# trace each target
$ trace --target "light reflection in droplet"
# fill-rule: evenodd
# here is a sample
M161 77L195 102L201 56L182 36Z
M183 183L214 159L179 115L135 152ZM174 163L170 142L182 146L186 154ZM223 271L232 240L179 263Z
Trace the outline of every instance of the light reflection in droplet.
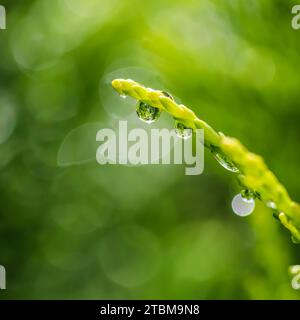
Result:
M137 105L136 111L139 118L141 120L149 124L153 123L154 122L160 117L161 111L160 109L152 106L141 101L139 101Z
M232 203L232 208L235 214L236 214L239 216L244 217L250 215L253 211L255 207L255 202L253 199L249 199L245 200L242 196L241 194L238 194L233 198Z
M274 201L270 200L266 202L267 207L271 209L276 210L277 208L276 203Z
M191 137L193 132L192 129L187 127L182 123L178 121L176 121L175 124L175 132L178 137L183 139L187 139Z

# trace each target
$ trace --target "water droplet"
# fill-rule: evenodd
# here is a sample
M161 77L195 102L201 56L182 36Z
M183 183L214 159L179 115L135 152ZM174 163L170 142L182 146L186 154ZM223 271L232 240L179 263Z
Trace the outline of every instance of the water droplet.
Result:
M237 173L239 172L239 170L232 160L230 160L219 148L213 147L212 152L212 153L214 157L219 163L221 166L228 170L232 172Z
M244 189L241 191L241 195L244 201L249 203L256 198L256 196L255 192L249 189Z
M176 121L175 124L175 131L178 137L179 137L183 139L187 139L191 137L192 133L193 132L191 128L186 127L184 124L178 121Z
M266 202L267 207L274 210L277 210L277 207L275 202L271 200L270 200Z
M160 117L161 111L160 109L152 106L148 104L141 101L139 101L137 105L136 111L139 118L143 121L149 124L154 122Z
M169 93L165 91L161 91L163 95L164 95L172 100L174 100L173 96Z
M235 214L236 214L239 216L244 217L250 215L253 211L255 207L255 203L254 199L250 199L246 201L245 198L243 198L241 194L238 194L233 198L232 203L232 208Z
M291 237L292 242L295 244L300 244L300 239L296 238L293 234Z
M296 274L300 273L300 265L292 265L294 266L290 266L289 269L290 274Z
M272 214L275 219L279 221L280 221L278 212L273 212L273 214Z
M126 99L127 97L127 95L125 94L120 94L120 96L121 98Z

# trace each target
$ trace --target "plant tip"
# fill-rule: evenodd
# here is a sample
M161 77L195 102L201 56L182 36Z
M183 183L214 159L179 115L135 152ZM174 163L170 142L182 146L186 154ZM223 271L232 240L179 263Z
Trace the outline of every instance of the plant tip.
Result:
M112 82L112 84L113 88L118 89L120 89L121 85L121 80L119 79L114 79Z

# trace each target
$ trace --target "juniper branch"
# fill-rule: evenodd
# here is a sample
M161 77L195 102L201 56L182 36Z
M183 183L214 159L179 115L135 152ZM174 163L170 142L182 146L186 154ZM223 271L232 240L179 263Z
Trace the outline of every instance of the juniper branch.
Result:
M199 129L204 129L204 145L211 150L218 150L231 162L238 168L237 178L243 188L250 190L261 200L266 204L272 202L274 207L274 214L280 221L292 234L292 240L296 243L300 243L300 205L292 200L284 187L278 180L274 174L269 170L262 157L247 150L238 139L229 137L217 132L203 120L199 119L191 109L182 104L177 104L174 100L167 96L161 91L148 88L132 80L116 79L112 82L113 88L121 95L127 95L155 107L167 112L176 120L184 124L185 126L194 130Z

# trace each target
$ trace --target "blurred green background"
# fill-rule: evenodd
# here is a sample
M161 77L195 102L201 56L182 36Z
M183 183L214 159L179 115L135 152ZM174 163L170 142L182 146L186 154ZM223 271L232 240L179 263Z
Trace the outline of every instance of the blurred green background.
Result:
M291 8L298 1L276 0L181 1L95 0L38 0L0 1L7 9L7 30L0 31L0 262L7 269L7 290L0 292L0 299L16 298L134 299L152 298L187 299L298 299L300 292L292 289L288 266L300 263L300 247L290 242L290 235L272 216L271 211L258 202L255 212L245 219L232 214L231 199L239 190L233 175L222 168L207 152L204 173L199 176L185 176L183 166L164 165L131 167L118 165L100 166L95 162L95 132L102 128L112 126L119 120L127 120L134 125L136 120L133 100L121 100L109 86L114 77L132 78L149 86L168 91L215 128L244 142L249 149L262 155L295 200L300 200L299 186L300 92L300 32L291 28ZM164 115L156 125L169 128L173 123Z

